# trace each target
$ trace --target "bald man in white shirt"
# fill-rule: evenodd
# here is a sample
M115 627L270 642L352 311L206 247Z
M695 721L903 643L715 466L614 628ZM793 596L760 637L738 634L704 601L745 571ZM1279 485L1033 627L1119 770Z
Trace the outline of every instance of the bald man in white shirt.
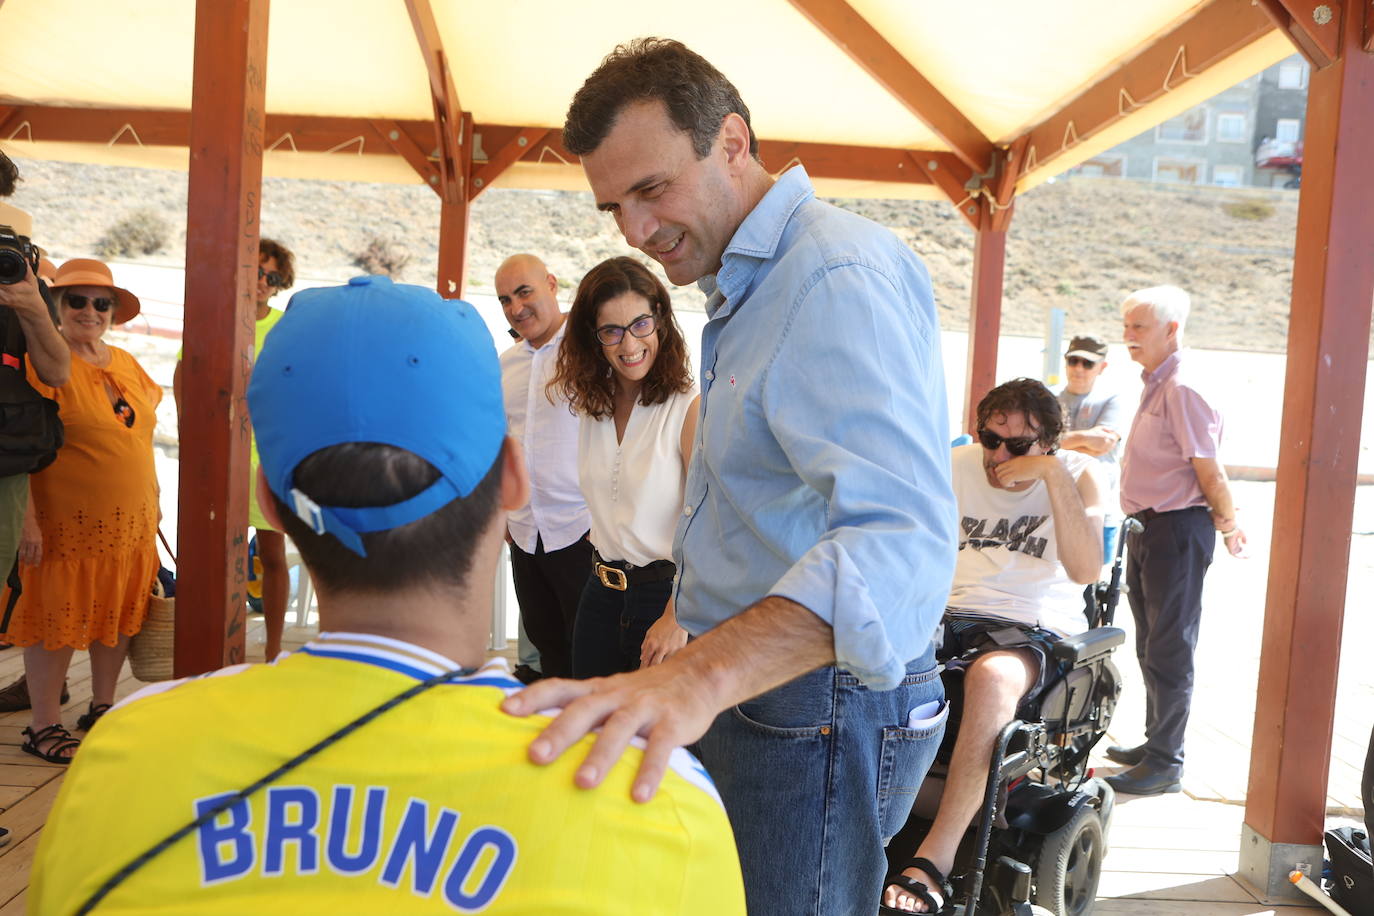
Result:
M570 677L571 636L580 595L591 570L590 519L577 478L578 421L564 400L547 392L547 384L554 371L565 328L564 314L559 309L556 278L537 256L519 253L505 260L495 274L496 293L510 327L520 338L501 355L502 383L510 434L522 443L531 481L530 503L508 515L508 530L514 582L525 630L540 655L541 673L547 677Z

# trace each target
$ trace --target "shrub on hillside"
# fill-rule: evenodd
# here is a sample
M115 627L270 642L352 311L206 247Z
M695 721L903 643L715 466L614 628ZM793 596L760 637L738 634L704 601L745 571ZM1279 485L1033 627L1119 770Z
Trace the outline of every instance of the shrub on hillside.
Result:
M396 240L373 236L365 247L356 252L352 264L370 274L384 275L394 279L400 279L401 275L411 259L411 254L404 244Z
M1226 203L1222 206L1226 213L1236 219L1251 221L1266 220L1275 214L1275 206L1263 200L1241 200Z
M156 254L165 248L171 234L171 225L157 212L150 209L141 209L130 212L110 226L96 243L96 251L101 258L106 259Z

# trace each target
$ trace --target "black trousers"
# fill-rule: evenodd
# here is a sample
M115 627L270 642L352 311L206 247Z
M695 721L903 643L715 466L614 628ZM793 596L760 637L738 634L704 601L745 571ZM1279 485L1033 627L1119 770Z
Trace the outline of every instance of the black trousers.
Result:
M1136 628L1136 652L1146 689L1145 758L1149 762L1181 774L1184 756L1184 737L1190 710L1194 679L1194 656L1200 621L1203 582L1215 549L1216 535L1209 511L1203 506L1159 514L1146 521L1144 531L1129 536L1127 571L1128 598Z
M571 677L571 645L578 605L591 563L591 544L585 535L572 544L558 550L546 552L539 537L534 553L528 553L515 544L510 544L513 581L526 633L540 654L540 670L547 677Z

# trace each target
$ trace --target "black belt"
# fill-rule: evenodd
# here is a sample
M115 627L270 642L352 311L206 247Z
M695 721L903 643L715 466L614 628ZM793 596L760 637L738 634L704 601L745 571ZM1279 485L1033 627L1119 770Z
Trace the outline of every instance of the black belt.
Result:
M1144 509L1130 515L1139 521L1143 524L1147 524L1152 520L1161 516L1170 515L1197 510L1207 511L1207 506L1193 506L1175 510L1159 511L1152 508Z
M593 549L593 571L603 586L615 590L624 591L631 585L638 585L672 579L676 572L676 565L668 560L657 560L644 566L635 566L623 561L606 561Z

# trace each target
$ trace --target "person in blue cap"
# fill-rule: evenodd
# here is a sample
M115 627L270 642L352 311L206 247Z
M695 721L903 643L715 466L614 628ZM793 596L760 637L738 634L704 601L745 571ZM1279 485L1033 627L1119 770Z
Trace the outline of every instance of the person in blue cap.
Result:
M507 436L497 355L490 333L470 305L380 277L359 277L344 287L299 292L257 358L248 397L261 457L259 492L264 511L294 540L318 590L321 633L302 648L266 665L237 665L205 676L150 686L107 712L72 765L43 832L28 893L33 912L145 912L150 899L167 909L194 913L445 912L611 914L744 912L743 888L729 824L709 777L685 751L674 756L664 790L650 806L629 799L638 761L630 757L609 775L621 791L597 796L574 788L574 761L548 769L527 761L525 749L550 719L519 720L501 713L499 703L520 687L500 660L483 664L495 570L509 511L528 499L528 478L519 444Z

